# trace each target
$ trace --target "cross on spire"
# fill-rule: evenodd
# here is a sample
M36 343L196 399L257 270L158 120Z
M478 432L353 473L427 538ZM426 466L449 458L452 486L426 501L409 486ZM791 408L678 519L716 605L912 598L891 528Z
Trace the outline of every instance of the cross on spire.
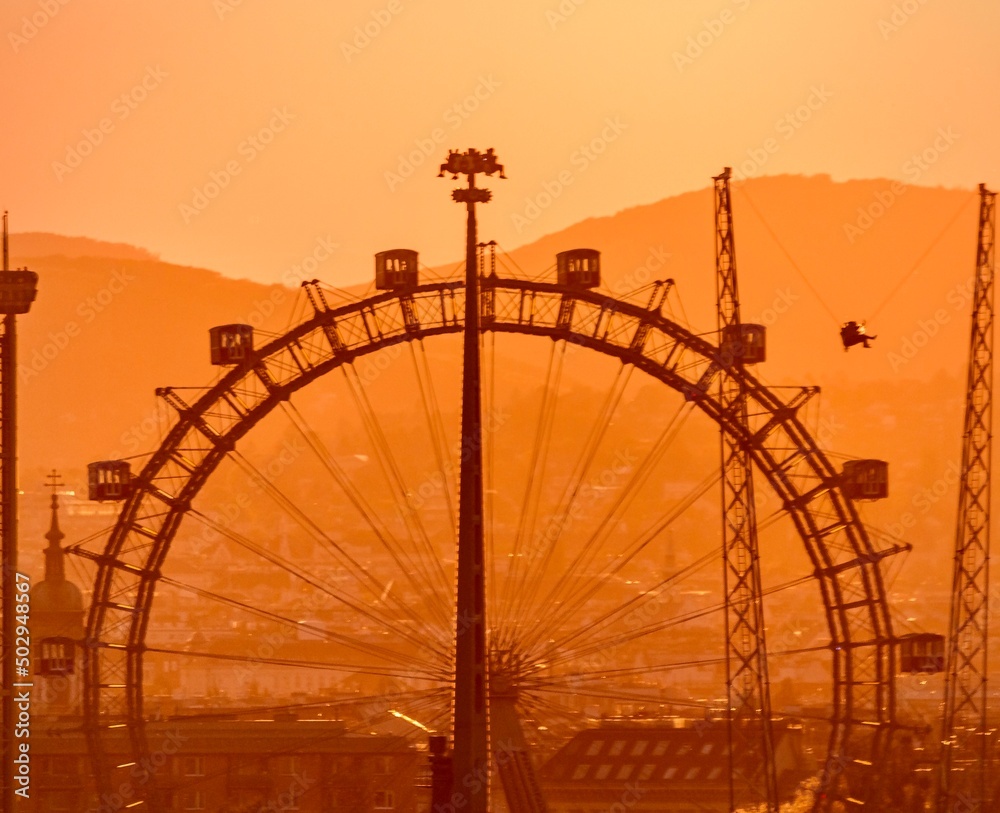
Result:
M65 573L63 553L60 544L65 536L59 527L58 516L58 489L64 487L61 477L54 468L47 476L43 487L51 489L51 521L50 528L46 535L49 544L45 551L46 561L46 581L60 582L65 579Z
M65 485L61 480L61 475L54 469L45 477L48 482L44 483L44 487L53 489L52 490L53 497L57 494L56 489L64 487Z

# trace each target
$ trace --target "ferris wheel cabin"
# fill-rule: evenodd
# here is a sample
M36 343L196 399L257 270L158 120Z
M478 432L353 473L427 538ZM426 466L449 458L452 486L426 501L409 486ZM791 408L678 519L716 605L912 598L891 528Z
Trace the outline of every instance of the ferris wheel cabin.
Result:
M41 639L39 647L40 655L36 663L36 674L48 676L70 675L74 673L75 649L75 643L73 639L63 636L55 636Z
M766 328L763 324L743 323L738 325L728 325L723 330L721 348L723 355L733 360L741 359L744 365L763 363L766 359Z
M242 364L249 359L253 351L253 326L245 324L230 324L214 327L209 330L210 338L210 356L211 364L217 366L230 366Z
M898 639L899 647L899 671L904 674L931 674L944 672L945 666L945 638L942 634L930 633L916 633L902 636Z
M594 288L600 286L600 251L593 249L579 248L561 252L556 255L557 271L557 284L573 287L584 288Z
M25 269L0 272L0 314L23 314L28 312L32 303L36 297L38 276L35 272Z
M375 257L376 269L376 288L380 290L394 290L404 288L416 287L419 283L418 270L418 251L406 249L394 249L377 253Z
M841 481L842 491L850 498L856 500L873 500L884 499L888 497L888 462L874 459L848 461L844 463Z
M130 464L126 461L120 460L97 461L88 465L88 485L89 499L97 501L113 501L124 500L130 496L132 487L131 483L132 479Z

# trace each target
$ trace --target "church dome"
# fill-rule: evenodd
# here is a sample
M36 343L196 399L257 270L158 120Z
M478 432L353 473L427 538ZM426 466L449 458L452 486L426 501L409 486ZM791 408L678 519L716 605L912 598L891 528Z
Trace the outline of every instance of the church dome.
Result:
M70 581L55 582L47 580L43 580L33 586L30 592L30 605L32 614L43 613L82 613L84 609L82 594L78 587Z

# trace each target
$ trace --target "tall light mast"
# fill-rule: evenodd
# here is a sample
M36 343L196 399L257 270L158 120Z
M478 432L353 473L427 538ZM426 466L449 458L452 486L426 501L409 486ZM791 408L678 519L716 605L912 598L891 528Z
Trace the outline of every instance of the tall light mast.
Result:
M979 184L980 207L961 472L946 675L945 706L942 735L943 751L939 812L961 810L967 813L985 813L989 810L988 783L987 673L990 505L993 351L995 194Z
M769 812L779 810L772 732L762 595L751 461L749 453L739 439L723 430L721 436L724 585L726 597L726 674L728 697L727 717L730 767L730 809L763 803ZM715 177L717 311L722 372L720 379L720 407L733 424L747 426L747 391L742 376L743 366L764 360L763 326L741 324L730 188L731 168Z
M479 304L476 204L489 202L490 190L476 187L476 175L499 173L503 179L503 167L498 164L492 148L483 153L470 149L465 154L452 150L440 173L450 172L455 179L462 173L468 178L468 187L453 190L452 198L467 206L465 308L459 496L455 668L453 767L453 791L462 797L462 809L468 813L486 813L489 809L489 767L488 659L486 633L484 525Z

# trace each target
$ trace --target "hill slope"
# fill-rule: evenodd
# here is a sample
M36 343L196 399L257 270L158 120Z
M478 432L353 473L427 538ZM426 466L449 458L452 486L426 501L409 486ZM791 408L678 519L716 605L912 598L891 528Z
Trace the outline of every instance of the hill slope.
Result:
M881 179L834 183L827 176L758 178L733 188L743 319L768 324L768 362L757 370L770 383L823 385L824 442L840 452L889 459L893 467L894 499L874 509L878 522L894 528L921 493L953 468L960 446L962 394L976 231L977 199L975 192L900 186ZM21 477L34 492L44 472L55 466L80 485L87 461L148 452L173 418L154 395L156 386L206 384L217 373L208 364L207 330L213 325L246 321L273 333L285 330L296 306L303 313L298 291L223 277L212 271L166 264L142 249L50 235L12 235L12 264L32 268L40 274L39 296L30 314L20 320ZM500 257L503 265L537 275L553 265L557 251L582 245L601 249L605 288L621 295L668 276L677 282L670 311L702 333L714 330L713 193L705 189L578 224ZM911 532L941 552L955 505L952 488L918 516L922 524ZM837 332L842 320L867 318L878 339L871 350L842 351ZM575 356L568 378L583 387L599 360ZM524 369L529 382L540 359L508 356L501 361L510 370ZM457 376L457 359L438 358L441 378ZM480 227L485 239L490 231L488 209Z

